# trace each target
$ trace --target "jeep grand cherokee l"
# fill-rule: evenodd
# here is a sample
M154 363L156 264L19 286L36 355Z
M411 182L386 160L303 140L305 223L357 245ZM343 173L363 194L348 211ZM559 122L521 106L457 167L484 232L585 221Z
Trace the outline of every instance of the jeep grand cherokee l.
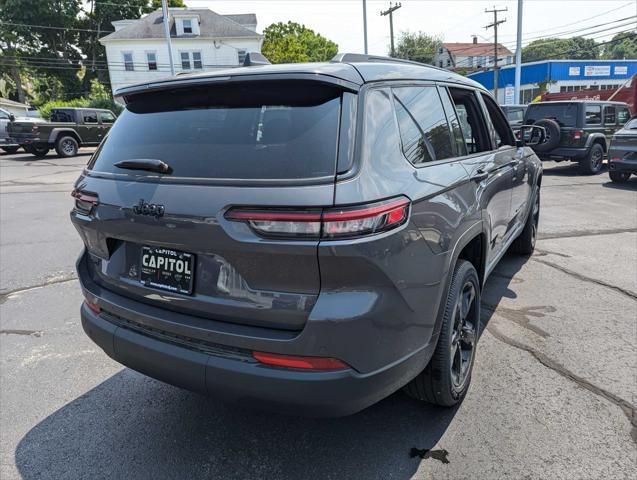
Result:
M182 76L170 80L128 87L117 92L127 106L75 185L72 220L86 247L76 265L85 299L80 314L85 332L112 358L142 373L184 388L242 404L313 416L340 416L357 412L403 387L414 397L448 407L456 403L467 393L480 330L480 295L486 279L510 245L525 255L534 249L540 205L541 163L530 148L518 146L501 108L481 85L456 74L426 66L346 53L329 63L256 66Z

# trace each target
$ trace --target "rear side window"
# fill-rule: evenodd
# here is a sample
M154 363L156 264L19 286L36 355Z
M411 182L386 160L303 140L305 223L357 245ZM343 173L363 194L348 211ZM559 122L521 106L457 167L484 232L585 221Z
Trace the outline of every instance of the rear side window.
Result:
M525 118L525 123L529 123L531 124L539 120L547 118L555 120L561 127L576 127L577 125L578 105L574 103L554 103L549 102L529 105Z
M310 82L284 82L280 81L209 86L141 94L132 98L110 131L107 139L88 166L93 170L105 173L154 175L144 172L119 169L114 164L122 160L141 159L158 159L167 163L172 169L171 177L219 179L297 179L335 176L338 129L341 104L340 90Z
M493 127L493 132L496 148L499 148L506 145L515 145L515 143L510 126L506 118L498 106L492 98L485 94L481 93L482 98L486 106L489 118Z
M617 115L619 124L622 125L630 118L630 114L628 108L624 107L619 107Z
M59 109L61 110L53 110L51 114L50 118L52 122L75 122L75 115L73 110Z
M615 125L616 123L616 110L614 106L608 106L604 107L604 123L607 125Z
M84 123L97 123L97 112L93 111L83 111L83 119Z
M601 106L595 105L586 105L585 110L585 122L588 126L588 124L601 124Z
M103 124L111 124L115 122L116 118L113 113L109 112L99 112L100 119Z
M417 165L429 162L453 157L454 155L449 127L436 87L401 87L392 89L401 138L403 153L412 164Z
M471 154L491 150L491 143L487 134L483 117L476 96L472 90L454 88L450 88L449 91L451 95L458 118L462 132L462 136L468 153Z

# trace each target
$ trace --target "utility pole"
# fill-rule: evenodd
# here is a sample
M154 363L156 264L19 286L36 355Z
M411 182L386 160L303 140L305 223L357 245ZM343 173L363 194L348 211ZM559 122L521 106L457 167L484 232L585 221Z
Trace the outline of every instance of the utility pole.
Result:
M363 4L363 19L364 41L364 52L367 56L368 52L368 48L367 27L366 6L366 0L362 0Z
M515 103L521 103L520 93L521 75L521 61L522 39L522 30L523 8L523 0L518 0L517 15L517 30L516 53L515 76L514 91Z
M397 3L394 5L390 2L389 8L385 11L381 11L380 14L381 16L385 16L389 15L390 27L391 49L391 54L392 58L395 54L394 42L393 23L393 12L402 7L401 3Z
M499 12L504 12L508 10L507 8L503 9L498 9L494 6L492 10L486 10L485 8L485 13L494 13L494 22L491 24L486 26L485 29L494 28L494 76L493 74L494 82L494 96L498 102L497 94L498 96L498 38L497 34L498 30L498 25L505 22L507 19L500 20L498 21L497 17Z
M162 0L162 7L164 28L165 36L167 44L171 70L171 75L175 77L175 72L173 56L170 34L170 26L169 11L167 5L167 0Z

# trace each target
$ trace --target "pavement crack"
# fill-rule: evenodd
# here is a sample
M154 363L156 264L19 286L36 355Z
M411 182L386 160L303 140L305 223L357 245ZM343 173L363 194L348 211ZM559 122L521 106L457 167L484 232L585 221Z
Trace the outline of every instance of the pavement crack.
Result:
M551 337L549 333L541 328L531 323L531 319L530 317L541 318L545 317L547 313L552 313L556 312L556 308L552 306L531 306L518 309L513 309L495 305L493 305L482 302L481 307L494 313L530 331L543 338Z
M77 280L77 276L73 275L74 276L57 277L51 278L39 284L29 286L7 291L0 294L0 304L2 304L13 295L36 289L52 285L70 282L71 281Z
M632 426L630 434L633 442L637 444L637 411L636 407L626 400L596 385L572 372L565 367L548 356L532 347L511 338L501 332L491 323L487 327L487 331L497 339L502 342L510 346L528 353L536 359L541 364L568 380L598 396L605 399L620 408L627 418Z
M540 233L538 236L538 240L558 239L565 238L570 238L588 236L609 235L623 233L637 233L637 228L634 227L630 228L623 228L600 230L577 230L558 233Z
M30 336L41 337L41 336L43 332L38 330L30 330L10 329L2 329L1 331L0 329L0 334L11 335L17 335Z
M556 269L579 280L602 286L616 291L624 295L637 300L637 293L627 289L614 285L608 283L601 280L586 276L562 266L547 260L534 257L530 257L532 261L538 262Z

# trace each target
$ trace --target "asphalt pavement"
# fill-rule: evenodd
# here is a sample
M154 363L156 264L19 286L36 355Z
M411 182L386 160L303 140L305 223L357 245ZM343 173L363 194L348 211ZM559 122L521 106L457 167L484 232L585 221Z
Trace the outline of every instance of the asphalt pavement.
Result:
M0 479L109 478L322 479L633 479L637 467L637 177L625 185L610 184L607 173L579 177L576 164L545 163L539 240L533 257L506 256L488 281L483 296L482 315L486 328L480 341L471 389L460 407L444 409L413 401L400 392L356 415L340 419L320 420L281 416L227 405L150 379L111 360L84 335L78 318L82 298L73 265L82 245L69 219L71 185L89 158L85 149L79 157L64 160L52 154L40 160L28 154L0 155ZM422 458L409 456L412 448L436 451Z

